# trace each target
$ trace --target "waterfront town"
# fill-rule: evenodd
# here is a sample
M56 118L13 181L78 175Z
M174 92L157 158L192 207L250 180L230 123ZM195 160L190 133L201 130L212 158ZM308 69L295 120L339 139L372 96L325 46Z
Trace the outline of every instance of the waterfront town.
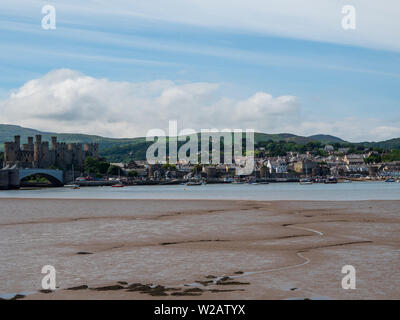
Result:
M48 141L42 141L42 136L38 135L34 138L29 136L27 143L21 145L20 136L15 136L13 142L5 142L3 167L0 171L0 189L12 189L27 185L37 185L41 186L52 185L94 186L105 185L119 186L130 185L176 184L187 183L192 186L208 183L252 183L297 182L306 184L317 183L330 183L373 180L384 180L388 182L395 182L400 176L400 161L382 161L382 157L368 147L353 154L351 148L342 148L327 144L317 151L289 152L280 156L271 156L265 147L256 146L254 170L251 175L239 176L235 173L237 166L247 160L247 156L235 157L232 164L211 164L205 165L186 162L150 164L146 161L132 159L128 162L112 163L99 156L99 145L95 143L86 144L58 142L56 137L52 137L50 145ZM46 177L53 178L44 171L32 171L32 175L24 179L19 179L18 170L28 170L26 169L55 170L62 172L62 179L51 179L47 182Z

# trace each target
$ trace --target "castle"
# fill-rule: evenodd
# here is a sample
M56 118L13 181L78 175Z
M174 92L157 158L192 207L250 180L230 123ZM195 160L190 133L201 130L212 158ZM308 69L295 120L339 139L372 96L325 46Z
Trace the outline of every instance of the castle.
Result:
M71 143L67 144L62 142L57 142L57 137L51 137L51 150L49 147L49 141L42 141L42 135L35 135L35 142L32 137L28 137L27 143L21 146L20 136L14 136L14 142L5 142L4 149L4 167L16 165L19 168L48 168L53 167L64 170L70 170L73 165L75 169L79 170L83 168L84 161L86 157L93 157L98 158L98 144L94 143L84 144L83 149L81 143Z

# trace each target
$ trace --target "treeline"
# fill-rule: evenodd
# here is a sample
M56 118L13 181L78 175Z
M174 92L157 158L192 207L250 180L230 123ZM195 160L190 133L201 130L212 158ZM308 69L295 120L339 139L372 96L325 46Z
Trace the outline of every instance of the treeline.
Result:
M269 157L285 156L290 152L296 152L302 154L309 152L316 156L326 156L329 154L323 150L327 143L316 141L308 142L304 144L286 140L275 141L271 139L266 141L258 141L255 145L255 150L256 156L271 156ZM101 156L112 162L123 162L127 163L131 160L146 160L146 152L148 148L154 142L142 142L138 143L112 147L101 151ZM372 145L368 146L361 144L354 144L346 142L337 142L329 144L334 147L334 152L339 152L343 147L348 149L347 153L352 154L362 154L369 151L375 152L368 161L375 162L400 161L399 154L400 150L396 149L391 150ZM220 145L221 159L224 154L224 144L222 139ZM167 155L169 154L169 146L167 137L167 143L166 147ZM199 138L198 150L201 151L201 143ZM178 142L178 150L184 142ZM245 141L243 138L243 151L245 151ZM211 143L209 149L211 152Z
M98 177L100 178L104 176L105 175L115 176L119 175L123 176L123 171L120 167L113 165L112 166L110 162L105 161L102 159L98 159L91 157L87 157L84 162L84 169L85 173L90 174L94 174ZM130 171L127 175L133 177L137 176L137 172L135 171Z
M139 142L141 143L129 144L120 146L116 146L102 150L99 154L106 159L111 162L120 162L129 163L129 161L133 159L136 160L146 160L146 152L148 148L153 142Z
M257 143L255 147L258 153L264 152L260 149L264 149L266 155L274 157L281 156L286 156L290 152L295 152L303 154L307 152L311 152L315 155L325 156L329 155L323 150L326 144L318 141L312 142L307 142L306 144L302 144L296 143L292 141L277 141L270 140L266 141L261 141ZM331 144L336 152L341 148L349 148L349 153L361 153L365 151L365 147L352 144L348 143L333 143Z
M376 163L389 162L396 161L400 161L400 150L394 150L388 151L384 150L380 150L372 153L365 161L367 164Z

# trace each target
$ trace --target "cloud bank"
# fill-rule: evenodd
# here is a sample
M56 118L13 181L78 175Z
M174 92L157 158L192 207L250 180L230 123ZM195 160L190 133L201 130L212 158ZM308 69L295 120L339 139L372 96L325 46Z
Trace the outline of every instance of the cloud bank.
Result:
M290 95L274 97L266 92L256 92L248 98L240 99L223 96L220 92L221 84L200 82L196 83L177 83L167 80L138 83L113 81L91 77L70 69L59 69L50 72L42 77L29 81L9 95L7 99L0 101L0 123L10 123L47 131L94 134L112 137L130 137L145 136L148 130L156 128L167 129L169 120L177 120L179 129L190 128L197 130L209 128L254 129L258 131L269 133L289 132L297 134L308 135L320 133L333 134L353 141L366 139L375 140L400 136L400 128L388 125L384 121L375 119L344 119L340 121L332 122L319 119L312 119L303 112L298 98Z

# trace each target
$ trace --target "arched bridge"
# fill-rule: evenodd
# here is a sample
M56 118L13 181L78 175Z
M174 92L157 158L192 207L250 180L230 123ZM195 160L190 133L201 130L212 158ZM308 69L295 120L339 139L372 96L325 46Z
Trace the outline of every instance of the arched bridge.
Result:
M46 178L54 185L63 185L63 172L59 170L45 169L19 169L19 181L20 181L26 177L33 175L38 175L42 176Z

